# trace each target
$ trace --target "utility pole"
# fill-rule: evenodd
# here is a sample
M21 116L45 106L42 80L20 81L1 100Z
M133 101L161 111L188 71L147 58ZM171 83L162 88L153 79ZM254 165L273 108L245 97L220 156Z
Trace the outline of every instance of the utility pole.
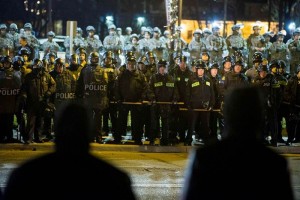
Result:
M47 32L53 30L53 26L52 15L52 0L48 0L48 21L47 28Z
M223 37L227 36L226 35L226 29L227 23L226 25L227 17L227 10L228 0L224 0L224 14L223 29Z

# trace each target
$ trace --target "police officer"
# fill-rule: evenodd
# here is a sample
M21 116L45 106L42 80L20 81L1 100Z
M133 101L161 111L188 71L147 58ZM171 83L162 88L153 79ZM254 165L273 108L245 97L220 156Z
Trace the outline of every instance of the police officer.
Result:
M272 85L272 76L269 72L268 65L264 63L260 63L257 69L258 73L258 75L251 83L255 86L259 87L264 95L264 97L265 121L263 125L263 129L261 137L261 141L268 145L270 144L269 138L270 134L273 116L272 115L271 95Z
M18 32L18 28L17 24L13 23L11 23L9 27L9 37L11 37L13 41L13 55L17 55L18 54L18 50L19 46L20 46L19 41L20 34Z
M139 40L139 50L141 55L146 55L147 52L151 51L155 48L155 44L154 43L152 39L151 41L152 32L151 30L147 28L144 32L144 36L143 38Z
M296 72L296 74L292 76L289 80L284 92L285 99L289 105L289 109L288 109L290 114L288 118L285 120L290 122L290 124L289 129L287 126L287 130L288 138L286 142L286 145L291 146L293 142L294 143L299 143L300 141L300 127L299 122L300 122L299 118L300 110L300 65L298 65Z
M283 102L284 96L284 88L287 83L287 82L286 78L279 73L280 65L279 61L278 60L274 60L270 62L269 66L270 72L272 76L270 101L271 109L272 120L271 121L271 145L276 147L278 146L278 142L284 143L285 142L282 138L281 131L281 124L282 116L280 110Z
M188 109L189 119L189 126L188 130L187 135L185 139L184 145L189 146L192 144L192 135L195 130L196 123L200 123L199 127L203 136L203 140L204 144L209 143L210 138L210 128L209 126L210 112L214 106L215 100L215 96L213 88L213 84L209 78L205 74L205 64L199 60L196 67L196 71L189 79L187 83L186 92L186 104ZM201 111L196 111L192 109L204 109Z
M0 143L7 142L9 143L14 142L18 142L18 140L13 138L13 127L14 115L16 112L17 102L17 98L19 94L21 85L21 74L19 71L15 71L12 67L12 59L8 56L4 56L1 60L4 70L0 72Z
M271 55L270 59L271 61L276 59L279 60L283 60L286 64L289 60L289 55L290 53L288 47L283 41L287 31L283 30L279 32L278 31L277 37L275 42L273 42L269 50L270 50L270 55ZM287 67L289 68L288 65Z
M39 52L40 44L38 40L33 33L33 29L31 23L25 23L23 29L24 27L24 32L20 38L25 37L27 38L27 42L28 44L32 49L29 50L33 53L33 57L30 59L33 60L35 58L39 58ZM23 46L22 43L21 46ZM33 49L35 50L32 50Z
M248 79L251 83L258 75L258 70L257 72L258 67L263 61L263 53L258 51L257 53L256 51L253 55L252 61L253 63L252 67L247 70L246 70L245 74L248 78Z
M151 76L149 86L149 98L152 103L151 110L151 125L150 144L154 144L154 138L160 138L160 129L161 133L160 145L164 146L173 145L177 142L176 140L176 132L171 132L170 126L171 124L171 104L162 104L163 102L174 103L176 104L178 100L178 92L177 88L175 84L175 80L172 76L167 73L167 62L163 59L159 60L157 65L158 69L157 73ZM160 102L161 104L156 105L156 102ZM160 127L160 120L161 122L161 130Z
M26 75L32 71L32 65L31 60L29 60L30 55L31 53L29 49L24 47L19 50L18 55L22 57L23 59L23 65L22 65L20 70L21 72L22 84L24 81L24 79Z
M166 46L164 42L160 39L161 34L161 30L157 27L154 27L153 30L153 37L150 39L153 41L154 47L153 52L156 56L157 60L161 60L162 59L164 55L164 51L166 50Z
M213 109L220 109L221 105L220 85L221 81L221 75L218 73L219 69L219 65L216 63L212 63L209 68L209 71L208 76L211 80L215 96L215 101L213 104ZM218 126L220 130L220 135L221 135L223 131L224 125L222 121L222 117L220 113L218 112L211 112L210 115L210 137L213 141L217 141L218 139Z
M60 47L59 46L53 39L55 37L55 33L53 31L49 31L47 34L47 41L45 41L42 45L42 50L44 51L44 55L45 57L48 53L52 52L56 54L57 56L57 51L58 53Z
M233 55L235 51L239 50L243 52L243 55L246 55L247 51L247 44L243 37L242 38L240 30L244 27L243 24L236 24L231 27L232 31L232 34L227 37L226 40L227 46L229 51L229 55L231 56Z
M243 86L244 85L249 85L249 81L248 79L242 72L244 65L244 64L243 60L236 60L234 61L233 62L232 71L225 76L224 85L224 92L225 92L223 96L225 96L227 92L231 89L232 89Z
M190 59L195 60L196 60L200 59L200 55L203 50L205 49L205 45L204 44L201 40L201 36L202 32L200 29L196 29L193 33L193 38L191 42L189 43L188 47L190 54Z
M35 58L35 52L34 48L29 45L28 41L28 37L23 35L21 35L19 39L20 46L19 49L19 53L18 53L20 56L20 50L23 49L24 51L24 48L28 49L27 54L28 52L28 61L32 62L31 61Z
M113 24L112 24L108 26L109 35L105 37L103 41L103 45L106 51L111 51L115 53L118 51L122 50L122 42L120 38L120 37L117 36L116 31L116 26Z
M125 55L130 51L134 52L134 54L136 58L140 58L139 45L138 43L139 39L137 34L132 34L130 37L129 42L125 45L124 50Z
M182 55L178 58L178 62L171 74L174 78L178 89L179 95L179 102L185 102L186 98L186 91L187 83L189 79L192 74L192 72L187 65L187 57ZM178 134L179 138L179 142L184 142L186 137L186 131L188 128L188 114L189 113L180 111L180 108L185 108L186 104L185 106L176 105L178 106L174 106L172 115L174 116L175 120L175 124L172 128L172 131L176 131Z
M270 48L272 45L271 38L273 37L273 33L271 32L267 32L263 34L263 35L265 42L265 50L263 52L263 57L267 59L269 63L271 60L271 55Z
M46 60L46 64L45 69L47 72L51 72L54 68L55 66L54 64L57 57L55 53L53 52L48 52L50 53L46 54L45 58Z
M291 58L290 59L290 74L293 75L296 71L297 67L299 63L300 57L300 40L299 42L300 34L300 28L298 28L294 31L292 40L288 45L288 50L289 48Z
M55 110L59 110L62 103L69 101L70 101L74 98L75 94L76 80L75 76L68 70L65 69L65 67L64 63L61 58L56 58L55 60L54 69L49 73L55 81L56 83L56 90L54 94L53 95L53 101L55 106ZM54 112L54 116L55 118L55 114ZM54 123L56 123L55 121L54 119ZM50 138L47 139L51 139L51 136Z
M136 69L136 58L132 56L127 57L126 69L118 75L116 82L115 96L120 105L119 109L118 122L118 128L114 136L114 143L121 143L121 136L126 134L128 114L130 110L131 116L131 123L132 139L134 140L134 144L138 145L142 144L141 140L143 132L141 122L141 116L145 113L142 113L142 107L139 105L126 104L122 104L122 102L136 102L140 103L146 99L146 93L148 89L148 84L144 75L140 71Z
M133 31L131 27L126 27L125 31L124 40L124 46L125 46L130 43L131 43L130 37L131 39L132 31Z
M77 81L79 77L82 69L84 67L80 65L79 62L79 57L78 55L74 53L74 55L73 53L70 57L70 64L66 69L70 71L75 78Z
M252 62L253 64L252 57L253 59L253 54L258 51L260 52L264 52L265 50L265 42L264 38L260 33L260 31L262 27L261 22L257 21L253 26L253 33L246 39L249 52L248 60L248 64L249 66Z
M114 92L115 88L115 80L117 76L117 69L116 71L115 66L113 63L114 54L113 51L106 51L103 56L103 65L104 69L108 76L108 97L110 102L114 102L115 100ZM104 110L103 111L103 130L106 136L110 132L114 133L116 131L117 121L117 106L114 104L109 104L109 107ZM109 119L111 124L111 128L109 128Z
M143 125L144 129L144 137L145 141L149 141L149 139L151 128L151 114L150 107L148 104L144 104L143 106L142 104L143 113L144 113L141 117L141 124ZM147 59L144 55L143 57L140 57L137 63L137 70L138 70L143 74L144 74L147 83L149 83L150 79L153 74L145 64ZM149 99L148 95L145 100L149 100Z
M7 26L4 24L0 24L0 55L5 56L13 56L14 48L13 41L12 39L7 32Z
M26 145L34 142L40 143L44 142L42 136L43 131L44 127L44 117L45 111L49 104L51 96L54 94L56 88L56 84L53 78L43 69L43 65L42 61L38 59L34 59L32 66L32 72L28 73L25 77L25 79L21 89L20 101L23 102L25 101L27 106L26 108L27 118L27 122L26 133L23 138Z
M146 66L149 71L153 74L155 74L157 72L156 61L157 59L155 54L153 53L155 52L149 51L147 52L146 53L147 62Z
M86 31L88 35L85 39L85 47L87 55L89 55L93 52L99 52L103 46L101 40L96 37L95 36L95 31L96 31L94 27L89 25L89 26L86 27Z
M217 62L220 66L221 64L223 59L223 55L226 50L227 52L227 45L225 39L221 36L220 35L220 26L216 24L214 24L212 28L212 30L213 34L207 37L208 43L208 47L207 47L210 53L210 61L213 62Z
M86 66L87 64L87 53L85 48L81 47L77 49L76 52L76 53L79 57L79 63L82 68Z
M93 138L92 140L98 143L102 143L102 111L109 107L108 88L108 78L107 74L104 69L104 68L99 65L99 52L93 52L89 55L89 59L90 63L82 69L78 80L77 80L75 96L88 106L93 110L93 118L96 128L93 134Z

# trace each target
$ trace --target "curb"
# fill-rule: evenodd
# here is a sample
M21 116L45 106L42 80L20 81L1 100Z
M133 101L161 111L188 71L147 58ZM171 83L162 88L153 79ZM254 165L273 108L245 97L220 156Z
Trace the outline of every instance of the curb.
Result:
M118 144L120 145L112 144L102 144L92 143L90 146L92 151L119 151L132 152L155 153L188 153L192 150L196 148L201 148L201 145L197 146L185 146L181 145L171 146L158 146L142 145L138 145ZM39 144L29 144L29 145L17 143L4 144L0 144L0 150L9 151L29 151L54 151L55 144L51 142L46 142ZM294 146L289 146L281 145L277 147L269 147L280 154L300 154L300 144L294 144Z

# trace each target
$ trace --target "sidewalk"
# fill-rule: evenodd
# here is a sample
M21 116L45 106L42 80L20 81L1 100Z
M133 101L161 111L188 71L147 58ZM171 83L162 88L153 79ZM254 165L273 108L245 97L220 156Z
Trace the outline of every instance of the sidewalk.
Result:
M175 146L159 146L141 145L119 144L118 145L114 144L103 144L91 143L91 150L96 151L116 151L137 152L160 153L186 153L190 152L193 148L201 148L202 145L187 146L183 146L183 144L179 144ZM54 150L54 142L46 142L44 143L36 143L27 145L19 143L0 144L0 150L21 150L44 151L50 151ZM293 146L287 146L283 143L279 143L279 147L269 147L281 154L300 154L300 143L293 144Z

